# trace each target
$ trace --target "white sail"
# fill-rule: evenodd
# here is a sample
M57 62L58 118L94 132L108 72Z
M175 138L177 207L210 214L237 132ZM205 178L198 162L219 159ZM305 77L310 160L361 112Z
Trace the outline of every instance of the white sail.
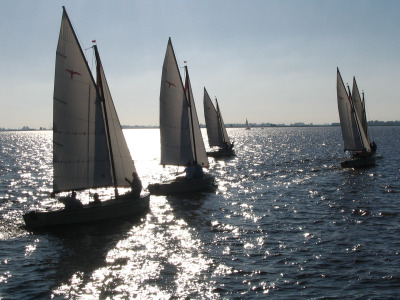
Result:
M112 183L109 156L101 102L95 83L64 8L56 55L53 112L53 141L54 191L64 191L94 187L108 186Z
M206 124L209 143L210 147L219 146L217 147L222 147L225 142L229 144L230 142L219 108L217 100L216 99L216 104L217 108L215 108L208 94L206 89L204 87L204 112Z
M368 141L368 143L370 143L370 139L367 122L366 116L365 105L364 101L361 99L357 84L354 76L353 78L352 98L354 105L355 109L357 112L357 114L360 118L360 120Z
M245 128L249 130L250 128L249 124L247 119L246 118Z
M129 151L115 107L112 98L106 79L103 67L97 52L97 66L100 77L96 80L99 86L101 80L101 86L100 90L104 93L103 96L105 103L110 138L111 142L111 146L115 175L114 184L120 187L124 186L129 188L130 184L124 178L132 179L132 173L136 171L132 158Z
M337 95L338 107L343 139L344 140L345 150L356 151L371 151L370 146L367 140L359 118L352 102L351 96L348 95L339 71L337 68Z
M209 167L208 159L203 139L201 132L199 123L193 95L191 86L190 79L187 67L185 67L186 72L185 83L185 90L187 99L190 104L189 110L189 114L191 129L192 149L194 156L194 161L198 164L203 167Z
M194 157L192 152L192 148L189 119L188 104L185 94L181 77L176 60L171 40L169 39L164 61L163 65L160 92L160 128L161 150L161 165L174 165L183 166L193 163Z

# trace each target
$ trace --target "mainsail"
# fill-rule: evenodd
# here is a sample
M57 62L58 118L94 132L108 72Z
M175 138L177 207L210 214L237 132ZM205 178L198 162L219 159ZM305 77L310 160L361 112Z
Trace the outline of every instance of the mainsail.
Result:
M120 175L118 162L116 167L117 180L113 179L112 164L109 145L115 146L114 153L122 153L123 158L130 157L129 150L120 150L115 144L121 144L121 140L125 140L113 105L111 97L102 68L100 72L103 81L104 93L104 102L98 89L64 7L56 55L56 60L53 109L53 155L54 177L53 188L55 192L110 186L127 186L126 182L119 179L127 174L131 175L134 169L133 162L127 163L127 159L123 160L125 175ZM112 134L111 143L108 143L107 130L105 121L104 104L109 114L111 127L114 132ZM118 123L120 132L116 134L118 128L115 118Z
M188 86L188 93L186 95L182 80L172 45L171 39L169 39L163 66L162 73L160 93L160 128L161 150L161 165L170 165L185 166L197 162L200 166L208 167L208 161L200 130L192 95L189 78L187 78ZM190 95L189 99L187 99L187 95Z
M216 109L212 102L206 89L204 87L204 112L206 124L209 143L210 147L215 147L213 146L222 147L226 143L230 144L230 142L219 108L217 100L216 101Z
M339 69L337 69L337 96L338 106L340 121L345 148L345 150L354 151L366 151L370 153L371 149L357 112L354 106L351 96L347 92L340 74Z

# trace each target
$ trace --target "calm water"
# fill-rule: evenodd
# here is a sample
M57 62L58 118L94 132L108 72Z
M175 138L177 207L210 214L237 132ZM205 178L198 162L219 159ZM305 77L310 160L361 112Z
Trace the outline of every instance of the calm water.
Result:
M151 197L151 212L141 217L49 232L30 232L23 227L22 213L30 209L44 209L59 204L47 198L52 182L51 132L0 132L0 298L9 299L45 298L160 299L249 299L264 298L296 299L301 298L324 299L387 299L400 297L400 180L400 127L371 127L371 133L378 145L377 167L360 170L346 170L339 167L344 157L340 128L271 128L246 130L240 129L228 129L228 133L235 142L237 157L224 160L210 159L211 165L209 172L215 176L218 186L217 192L189 197ZM154 129L124 131L144 186L168 178L182 168L163 168L159 164L159 131Z

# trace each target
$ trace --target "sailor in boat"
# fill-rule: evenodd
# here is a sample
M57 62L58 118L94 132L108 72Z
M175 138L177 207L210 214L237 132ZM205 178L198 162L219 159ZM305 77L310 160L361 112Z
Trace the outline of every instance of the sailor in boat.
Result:
M99 198L99 194L97 193L96 192L93 196L94 202L91 203L93 204L97 204L101 203L100 199Z
M376 152L377 146L375 142L373 141L370 145L372 152Z
M204 174L203 169L199 164L196 164L194 167L194 178L197 179L202 179L204 178Z
M223 143L222 150L224 151L228 151L232 150L234 146L233 141L232 143L224 142Z
M131 196L132 194L134 198L139 198L142 190L142 183L137 173L134 171L132 174L132 180L130 180L127 178L124 179L130 184L131 188Z
M82 202L76 198L76 192L74 191L72 191L71 195L66 197L63 197L59 198L59 201L63 203L65 205L65 209L75 209L82 208L83 206Z
M189 163L188 164L184 170L185 174L186 172L185 178L189 180L194 178L194 175L195 171L194 166Z
M189 163L185 169L184 172L186 173L185 178L190 180L191 179L203 179L204 175L203 169L199 164L193 165L192 165Z

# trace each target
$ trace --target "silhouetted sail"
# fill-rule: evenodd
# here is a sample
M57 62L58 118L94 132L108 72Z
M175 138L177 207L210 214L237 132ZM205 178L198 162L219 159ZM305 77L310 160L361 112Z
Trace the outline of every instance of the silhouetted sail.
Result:
M366 116L365 103L363 99L361 99L357 84L354 76L353 79L352 98L354 105L355 109L357 112L358 117L359 115L360 120L368 141L368 143L370 143L370 139Z
M218 146L223 148L224 142L230 144L230 142L219 108L217 100L216 101L216 109L214 106L207 92L206 88L204 88L204 112L209 143L210 147Z
M343 139L344 140L345 150L356 151L364 151L371 152L370 146L366 137L356 110L352 101L351 95L348 95L339 71L337 68L337 95L338 107Z
M196 115L195 107L191 93L190 80L188 86L191 99L187 99L176 59L172 45L171 39L169 39L163 65L160 92L160 128L161 150L161 165L170 165L185 166L196 162L204 167L208 167L208 161L203 143L197 118L191 118ZM192 112L189 108L192 107Z
M250 128L247 118L246 120L245 127L248 131Z
M104 103L89 68L67 14L64 8L56 56L56 60L53 111L53 155L54 177L53 188L55 192L110 186L125 186L128 184L123 179L128 173L130 178L134 168L112 101L102 68L100 72L104 88ZM104 104L110 118L108 121L113 131L110 144L108 141L104 108ZM110 145L115 148L113 152L116 164L115 173L118 180L114 180ZM122 175L120 171L121 164L124 170ZM123 160L119 162L118 156L122 156Z

